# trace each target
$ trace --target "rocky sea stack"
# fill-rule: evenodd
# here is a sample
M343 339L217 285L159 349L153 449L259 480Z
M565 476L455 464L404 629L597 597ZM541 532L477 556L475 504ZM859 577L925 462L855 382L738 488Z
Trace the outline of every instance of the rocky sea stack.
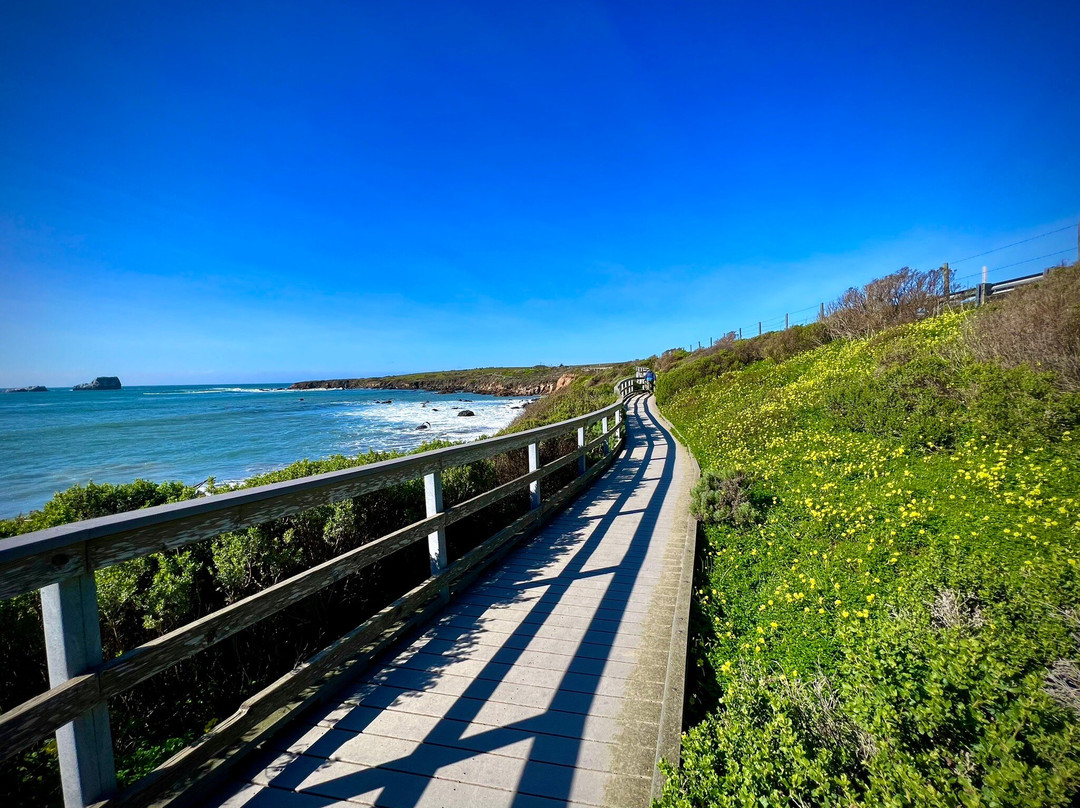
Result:
M77 391L82 390L121 390L121 383L118 377L112 376L96 377L93 382L75 385L72 389Z

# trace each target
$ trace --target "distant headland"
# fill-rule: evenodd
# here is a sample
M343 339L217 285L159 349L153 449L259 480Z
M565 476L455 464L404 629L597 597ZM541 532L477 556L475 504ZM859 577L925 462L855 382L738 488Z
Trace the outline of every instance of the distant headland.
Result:
M75 385L72 389L76 391L89 390L119 390L123 388L118 377L112 376L102 376L96 378L91 382Z
M299 390L338 389L391 389L422 390L443 394L462 392L500 396L529 396L546 395L567 386L578 376L585 372L597 368L584 366L553 366L538 365L527 367L488 368L408 374L392 376L302 381L294 383L290 389Z

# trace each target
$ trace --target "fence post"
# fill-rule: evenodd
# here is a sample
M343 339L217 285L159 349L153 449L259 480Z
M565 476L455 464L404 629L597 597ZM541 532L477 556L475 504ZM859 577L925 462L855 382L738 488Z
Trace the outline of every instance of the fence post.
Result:
M976 305L979 306L983 305L989 298L992 292L991 288L987 281L988 271L986 266L983 266L982 271L982 281L977 288L977 296Z
M41 601L50 687L60 686L67 680L84 673L103 662L95 578L92 572L41 588ZM116 788L115 768L107 703L100 703L57 731L56 738L65 808L82 808L113 793Z
M431 576L436 576L445 570L447 566L447 552L445 528L440 528L428 535L428 544ZM434 472L424 476L426 513L429 518L443 512L443 492L441 478L441 472ZM449 594L447 589L440 592L443 600L448 600Z
M583 426L577 428L577 443L579 449L585 445L585 427ZM584 454L578 459L578 468L579 474L584 474L586 470L586 458Z
M604 456L607 456L610 452L610 438L605 438L602 447ZM609 421L606 416L601 419L602 432L605 436L608 431L609 427Z
M530 473L536 471L540 468L539 455L539 447L537 443L532 443L528 445L528 464ZM530 509L535 509L539 507L541 503L540 487L540 481L536 480L529 483L530 501Z

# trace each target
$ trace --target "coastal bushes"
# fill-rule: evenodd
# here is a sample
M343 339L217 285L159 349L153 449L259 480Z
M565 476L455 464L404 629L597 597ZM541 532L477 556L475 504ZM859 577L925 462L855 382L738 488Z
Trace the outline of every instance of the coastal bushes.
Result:
M658 402L663 403L669 400L680 390L689 388L742 366L743 364L732 350L724 350L715 353L690 360L659 376L656 382L655 391Z
M424 516L423 481L410 482L216 537L176 551L157 553L106 568L96 573L104 655L109 658ZM121 784L133 782L238 707L242 700L428 576L427 550L421 544L403 550L162 673L110 702L118 774ZM26 518L0 521L0 536L5 537L69 522L199 496L197 489L179 484L139 480L128 484L76 486L61 493ZM0 710L9 708L47 689L39 599L34 593L0 602ZM0 769L0 794L20 804L49 804L58 801L55 748L52 741L7 761ZM450 527L447 535L451 558L459 557L526 508L527 500L494 505ZM494 461L480 461L444 472L444 501L448 507L500 484ZM398 456L374 452L351 458L337 456L319 461L306 460L244 482L249 487L357 466ZM420 450L440 448L447 443L430 443Z
M669 369L659 375L656 384L656 400L662 405L669 401L677 392L762 360L780 362L829 342L829 335L824 324L814 323L807 325L797 325L783 331L770 332L753 338L738 340L732 332L713 345L690 354L684 351L682 361L666 363Z
M660 806L920 805L1073 806L1080 797L1080 721L1074 672L1080 656L1080 445L1080 397L1063 389L1058 375L983 361L967 347L965 333L982 313L947 313L864 338L831 342L778 363L763 361L675 391L664 408L706 471L740 468L768 506L757 521L716 520L705 527L695 584L686 733L680 768L669 773Z
M904 267L896 272L870 282L861 288L849 288L839 299L828 306L826 321L829 332L834 338L866 338L887 328L915 321L935 313L944 293L944 275L942 270L920 271Z

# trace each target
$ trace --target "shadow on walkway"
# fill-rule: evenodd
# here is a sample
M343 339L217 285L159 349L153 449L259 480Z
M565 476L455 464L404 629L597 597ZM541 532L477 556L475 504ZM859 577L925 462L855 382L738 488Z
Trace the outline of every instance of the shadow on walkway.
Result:
M660 578L668 526L658 519L675 474L675 442L650 414L650 400L639 396L628 406L628 438L622 454L600 479L534 537L456 598L423 633L362 674L354 690L314 727L310 724L277 741L275 760L248 771L250 786L233 793L228 806L321 806L339 800L397 808L460 805L554 806L572 804L602 805L612 766L611 745L615 743L633 671L643 651L644 620ZM652 777L650 757L640 777Z

